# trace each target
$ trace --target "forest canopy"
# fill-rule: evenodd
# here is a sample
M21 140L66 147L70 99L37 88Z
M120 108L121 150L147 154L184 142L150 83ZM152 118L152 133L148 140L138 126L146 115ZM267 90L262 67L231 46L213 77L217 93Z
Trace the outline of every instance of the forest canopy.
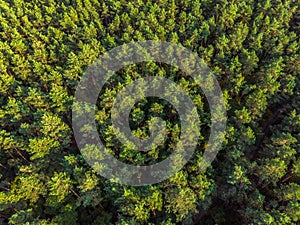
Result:
M300 49L300 8L298 0L216 0L159 0L155 1L137 0L132 1L118 0L47 0L0 0L0 188L0 224L31 225L116 224L120 225L143 224L221 224L275 224L282 225L299 224L300 218ZM145 153L140 153L120 144L112 128L110 114L114 100L119 90L139 78L156 75L168 78L183 87L196 105L200 118L200 133L197 148L190 161L172 177L157 184L135 187L118 184L99 175L84 159L77 145L72 128L72 108L76 88L86 69L101 55L122 44L145 40L167 41L185 47L198 55L213 72L218 81L224 95L227 114L227 123L224 142L215 160L205 171L200 171L198 167L207 144L211 123L211 117L207 100L201 89L182 71L176 67L154 62L146 62L130 65L117 72L105 85L98 97L95 119L99 135L114 156L121 161L131 164L152 164L168 157L177 141L181 130L180 118L172 105L163 99L152 97L141 100L132 108L129 121L132 132L136 137L144 138L149 135L148 123L153 116L160 116L167 123L167 138L164 144Z

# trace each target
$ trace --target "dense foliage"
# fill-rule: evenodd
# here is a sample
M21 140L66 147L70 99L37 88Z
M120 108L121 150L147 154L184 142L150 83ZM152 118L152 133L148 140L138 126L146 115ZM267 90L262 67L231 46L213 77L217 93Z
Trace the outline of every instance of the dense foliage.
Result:
M216 0L164 0L153 1L139 0L132 1L118 0L66 0L62 1L22 0L9 1L0 0L0 180L0 224L125 224L297 224L300 219L300 75L300 9L298 0ZM116 139L110 125L110 108L119 89L139 77L158 74L172 79L188 91L198 108L201 118L201 136L197 150L191 161L170 179L155 185L139 187L125 186L111 182L100 176L86 163L76 145L72 131L71 116L73 98L76 87L86 68L103 53L121 44L139 40L161 40L183 45L198 54L214 72L225 95L228 118L225 142L213 164L205 171L199 172L198 167L209 134L210 116L206 100L200 89L177 68L152 62L129 66L118 72L101 93L96 118L100 136L119 159L129 163L153 163L168 156L167 149L176 143L180 129L180 121L172 106L162 99L148 98L136 104L131 113L131 126L134 134L139 137L147 136L147 122L152 115L159 115L168 122L168 139L166 145L142 154L121 146Z

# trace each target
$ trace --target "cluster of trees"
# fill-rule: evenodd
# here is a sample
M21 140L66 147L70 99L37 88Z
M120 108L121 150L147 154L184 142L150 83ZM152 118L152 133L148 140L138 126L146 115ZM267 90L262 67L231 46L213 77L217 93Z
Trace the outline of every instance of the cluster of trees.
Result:
M300 9L298 0L216 0L185 0L132 1L120 0L68 0L60 1L22 0L8 1L0 0L0 212L0 224L34 224L38 225L55 224L166 224L297 224L300 219L300 63ZM121 44L143 40L160 40L182 45L197 53L213 71L219 82L225 96L228 118L225 141L216 159L206 171L199 171L198 166L209 137L210 117L207 101L198 86L181 71L174 67L153 62L147 62L122 68L107 84L101 93L96 118L100 136L120 160L133 164L152 163L162 160L168 156L180 133L180 119L171 105L159 98L148 98L137 103L132 110L130 122L134 135L142 138L148 135L147 122L155 115L167 120L168 138L163 146L145 153L135 152L120 145L111 127L110 110L116 95L121 88L140 77L157 74L173 80L187 90L198 108L201 122L201 137L195 153L187 165L168 180L154 185L138 187L127 186L112 182L98 175L85 161L76 144L72 129L72 104L76 87L86 68L100 55Z

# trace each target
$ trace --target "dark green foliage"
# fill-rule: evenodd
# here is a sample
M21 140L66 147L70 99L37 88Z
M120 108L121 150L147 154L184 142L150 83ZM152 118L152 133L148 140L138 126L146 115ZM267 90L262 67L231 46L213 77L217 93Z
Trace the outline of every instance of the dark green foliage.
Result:
M300 9L298 0L265 0L261 1L227 0L210 1L206 0L167 1L83 0L46 1L0 0L0 220L0 224L66 225L71 224L168 224L299 224L300 214L300 51ZM121 44L140 40L160 40L182 45L197 53L213 71L219 82L225 98L228 116L226 139L216 159L206 171L199 172L198 166L208 140L210 121L208 105L204 95L197 85L185 76L184 72L172 66L149 62L128 66L119 71L106 85L99 98L96 118L99 134L111 152L122 161L134 164L152 164L167 157L176 143L180 132L180 120L175 109L167 102L157 98L147 98L137 103L130 113L130 124L134 135L143 139L149 135L149 122L152 116L161 116L167 123L167 139L165 144L143 154L122 146L115 136L110 119L110 111L116 95L121 88L131 83L137 78L154 75L167 77L182 86L197 106L201 123L201 133L196 151L189 163L171 178L159 184L141 187L127 187L108 181L99 175L85 162L76 145L72 131L71 109L75 89L86 68L103 53Z

